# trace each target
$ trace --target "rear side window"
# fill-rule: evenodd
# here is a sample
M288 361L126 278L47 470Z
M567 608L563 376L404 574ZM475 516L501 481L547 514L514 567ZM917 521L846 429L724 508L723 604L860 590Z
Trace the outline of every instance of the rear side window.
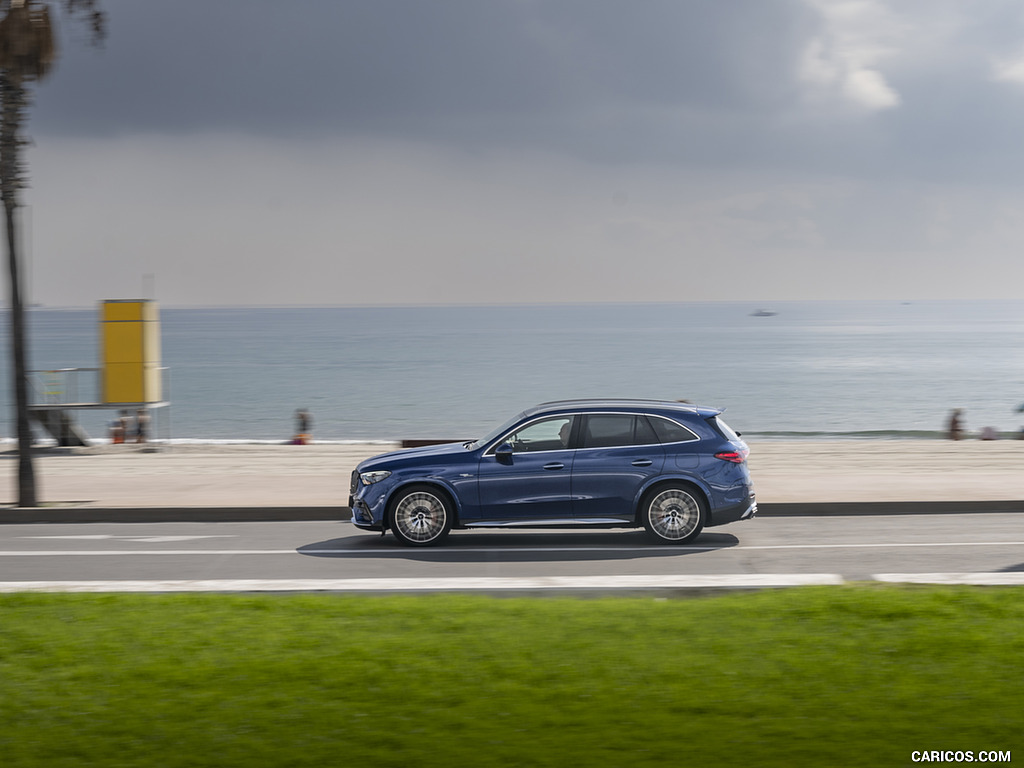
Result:
M741 441L740 434L736 432L724 422L721 418L715 416L708 419L709 424L724 436L728 441Z
M658 439L645 416L631 414L596 414L587 416L582 438L582 448L594 448L658 444Z
M691 441L699 438L690 430L675 422L664 418L652 416L649 420L653 429L661 443L671 443Z

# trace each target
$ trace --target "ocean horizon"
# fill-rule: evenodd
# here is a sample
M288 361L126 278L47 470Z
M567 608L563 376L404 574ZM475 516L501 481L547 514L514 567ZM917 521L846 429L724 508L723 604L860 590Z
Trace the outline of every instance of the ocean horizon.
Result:
M751 439L941 439L951 408L962 408L969 433L989 426L1010 437L1020 430L1024 415L1016 411L1024 400L1024 301L999 301L915 301L775 302L768 307L750 302L465 306L279 307L161 307L162 362L168 369L165 397L171 406L154 412L154 437L179 442L286 442L294 432L295 409L309 408L314 418L313 438L320 443L474 438L527 407L543 401L599 396L683 400L724 409L727 422ZM99 366L99 319L97 309L33 307L28 313L29 368L40 371ZM10 389L7 313L2 314L4 438L14 433ZM104 439L114 410L82 410L75 414L90 437Z

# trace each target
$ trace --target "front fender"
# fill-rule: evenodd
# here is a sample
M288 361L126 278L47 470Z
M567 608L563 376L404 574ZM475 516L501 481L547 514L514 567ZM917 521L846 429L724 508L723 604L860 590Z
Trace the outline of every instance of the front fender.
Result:
M444 492L453 505L454 509L454 515L453 526L458 527L462 514L462 501L456 488L444 478L434 476L403 478L391 488L387 492L380 500L380 520L385 530L388 526L387 511L393 499L397 497L404 489L417 485L432 486Z

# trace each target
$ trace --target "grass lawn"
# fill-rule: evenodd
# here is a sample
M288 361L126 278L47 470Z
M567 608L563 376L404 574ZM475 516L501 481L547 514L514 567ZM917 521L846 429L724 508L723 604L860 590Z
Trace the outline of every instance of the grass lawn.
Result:
M912 588L865 584L777 590L677 600L642 598L496 598L450 595L376 597L324 595L0 595L0 766L29 766L403 766L886 766L911 765L914 750L1008 751L1024 763L1024 588Z

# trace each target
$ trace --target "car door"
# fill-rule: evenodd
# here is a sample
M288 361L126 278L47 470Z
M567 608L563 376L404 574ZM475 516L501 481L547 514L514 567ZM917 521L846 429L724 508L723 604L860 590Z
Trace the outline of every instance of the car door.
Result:
M549 520L572 520L571 472L575 451L568 447L574 417L569 415L538 419L518 427L496 442L480 459L478 477L480 522L497 524Z
M641 414L609 413L583 415L579 437L579 446L574 459L572 475L573 513L576 521L597 520L630 520L634 517L636 497L649 478L661 474L665 460L664 451L646 417Z

